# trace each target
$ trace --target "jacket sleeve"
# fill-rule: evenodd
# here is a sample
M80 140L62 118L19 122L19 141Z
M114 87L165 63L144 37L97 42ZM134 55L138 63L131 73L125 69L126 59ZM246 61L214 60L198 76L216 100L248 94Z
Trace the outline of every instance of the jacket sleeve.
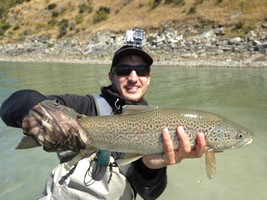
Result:
M21 90L14 93L7 99L2 103L0 110L0 115L3 121L9 126L21 128L22 121L25 116L29 111L29 110L37 104L46 99L47 99L45 96L38 92L33 90Z
M142 159L137 160L139 161L134 162L134 167L132 179L132 185L134 189L143 199L150 200L158 198L163 192L165 190L167 183L167 172L166 167L159 169L153 170L155 169L150 169L143 164Z
M96 115L96 111L94 102L92 97L88 95L86 96L73 95L69 94L61 95L52 95L46 96L34 90L21 90L12 94L9 98L5 100L1 106L0 111L0 115L3 121L9 126L21 128L22 121L25 116L29 111L32 108L39 103L43 101L48 99L53 100L57 100L61 104L73 108L77 112L81 114L90 115Z

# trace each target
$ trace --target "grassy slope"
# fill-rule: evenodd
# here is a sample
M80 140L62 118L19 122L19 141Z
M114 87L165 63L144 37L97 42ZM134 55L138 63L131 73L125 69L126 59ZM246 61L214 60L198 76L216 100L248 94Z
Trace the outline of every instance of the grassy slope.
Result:
M162 1L155 9L151 9L153 0L76 0L32 0L18 5L10 9L6 21L12 25L1 39L4 41L14 41L41 36L57 37L59 34L59 21L66 19L71 24L75 25L72 31L68 28L66 37L75 35L85 40L91 34L101 30L110 30L123 33L126 29L134 27L140 27L148 31L152 29L157 29L163 25L172 22L173 25L180 27L183 25L203 27L208 25L219 24L229 27L227 33L230 34L243 34L252 29L259 28L260 30L262 20L267 20L267 1L257 0L201 0L186 0L184 5L166 4ZM105 6L111 9L107 20L93 25L92 19L96 12L101 6ZM90 1L93 9L91 13L79 13L79 5L85 3L87 6ZM60 13L55 19L58 23L54 25L47 25L52 18L52 12ZM56 3L57 7L52 10L48 10L47 6L52 3ZM241 13L237 18L229 19L237 13Z

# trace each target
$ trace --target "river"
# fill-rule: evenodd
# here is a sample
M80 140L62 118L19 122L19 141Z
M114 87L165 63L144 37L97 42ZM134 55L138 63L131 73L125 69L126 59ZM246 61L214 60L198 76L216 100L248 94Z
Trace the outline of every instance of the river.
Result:
M230 150L217 154L217 174L213 180L208 180L205 173L205 158L184 160L179 164L168 167L168 185L160 200L178 199L189 200L193 199L204 200L210 199L223 200L258 200L267 199L267 155L266 151L267 133L267 69L261 68L192 68L169 66L152 66L152 81L146 97L150 104L162 107L181 108L194 108L213 112L224 116L252 130L255 134L253 143L245 148ZM107 75L109 66L98 65L45 63L34 63L0 62L0 104L14 91L27 88L35 89L44 94L57 94L72 93L79 94L98 93L101 86L110 84ZM0 167L0 199L21 200L37 199L41 194L51 170L59 163L55 154L45 152L40 148L25 150L16 150L15 148L23 135L20 129L8 127L0 120L0 154L1 158Z

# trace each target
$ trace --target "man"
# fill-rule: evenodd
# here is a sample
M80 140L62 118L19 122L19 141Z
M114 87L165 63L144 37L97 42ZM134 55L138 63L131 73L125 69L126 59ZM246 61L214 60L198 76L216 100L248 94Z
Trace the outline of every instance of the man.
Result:
M54 169L47 182L45 190L42 199L134 199L138 193L143 199L155 199L160 196L166 187L167 183L166 166L181 162L182 158L200 158L205 150L205 139L202 133L197 134L195 150L190 148L188 136L184 132L183 127L177 127L177 133L181 144L179 150L174 150L172 142L167 128L163 128L163 136L165 153L161 154L144 156L140 159L124 167L117 167L116 160L120 154L113 152L109 162L106 166L101 166L97 160L100 155L93 154L87 155L76 164L69 169L66 167L66 163L71 162L72 158L77 155L72 152L67 152L60 155L61 164ZM127 44L115 52L109 74L109 78L111 82L110 86L101 88L101 100L92 95L81 96L77 95L55 95L45 96L34 90L24 90L18 91L11 95L2 105L0 112L1 117L6 124L10 126L22 128L26 134L33 134L40 133L45 134L51 132L42 122L44 115L40 110L40 102L48 99L57 101L57 103L73 108L76 112L90 116L100 115L100 110L103 106L102 99L110 106L113 114L121 114L123 105L148 105L144 97L151 79L150 70L153 60L141 47L129 46ZM69 127L62 131L68 131L72 128L76 129L78 127Z

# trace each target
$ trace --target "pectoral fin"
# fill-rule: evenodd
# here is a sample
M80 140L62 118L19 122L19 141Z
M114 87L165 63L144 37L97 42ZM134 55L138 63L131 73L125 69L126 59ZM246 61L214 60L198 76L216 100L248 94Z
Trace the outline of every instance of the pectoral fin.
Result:
M19 144L17 145L16 149L25 149L37 147L42 145L38 144L40 143L36 143L38 142L31 137L29 136L24 136L21 140Z
M205 154L206 164L206 172L209 179L212 179L216 174L216 163L215 154L213 150L206 150Z
M131 153L132 154L125 154L122 159L116 160L116 161L119 166L123 166L135 161L142 157L143 155Z

